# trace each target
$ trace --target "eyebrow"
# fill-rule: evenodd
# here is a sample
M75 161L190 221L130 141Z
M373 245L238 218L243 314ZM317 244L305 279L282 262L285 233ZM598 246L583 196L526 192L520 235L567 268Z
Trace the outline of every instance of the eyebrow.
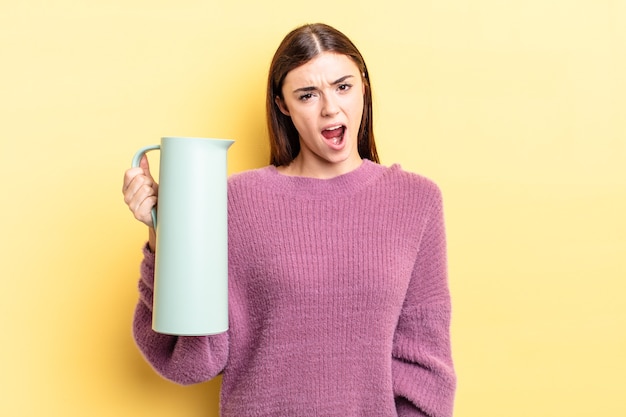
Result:
M300 88L294 90L293 93L304 92L314 91L317 90L317 87L312 86L309 86ZM346 75L342 77L331 83L331 85L335 85L340 84L347 80L347 79L352 78L355 76L353 75Z

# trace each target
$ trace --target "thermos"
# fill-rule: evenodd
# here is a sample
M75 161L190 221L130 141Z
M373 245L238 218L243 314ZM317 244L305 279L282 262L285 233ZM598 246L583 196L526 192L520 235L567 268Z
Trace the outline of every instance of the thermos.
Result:
M206 335L222 333L228 330L228 276L227 151L234 141L225 139L191 138L185 137L163 137L160 145L152 145L141 148L134 156L131 166L138 167L142 156L148 151L160 149L159 190L157 208L153 208L152 215L156 233L155 284L153 302L153 328L156 332L175 335Z

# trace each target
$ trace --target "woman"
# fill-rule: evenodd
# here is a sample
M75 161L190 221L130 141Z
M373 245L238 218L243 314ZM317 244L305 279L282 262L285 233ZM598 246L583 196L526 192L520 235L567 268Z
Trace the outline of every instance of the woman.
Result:
M229 230L229 332L212 336L178 337L155 333L151 328L155 238L149 210L156 202L157 186L150 176L147 161L125 173L124 198L136 217L149 226L150 233L141 268L140 297L134 321L135 340L145 357L162 376L182 384L202 382L222 373L221 416L436 416L451 416L456 382L451 356L449 335L450 301L447 279L446 248L441 196L438 186L425 178L402 170L399 166L379 166L372 128L372 105L369 75L361 54L348 38L328 25L314 24L294 29L281 43L270 66L266 104L271 144L271 166L230 176L228 188Z

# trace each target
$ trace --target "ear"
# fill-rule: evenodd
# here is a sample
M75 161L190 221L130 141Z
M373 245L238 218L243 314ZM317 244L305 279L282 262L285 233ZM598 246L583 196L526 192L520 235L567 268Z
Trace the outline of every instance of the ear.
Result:
M279 109L284 115L289 116L290 116L290 113L288 109L285 105L282 99L278 96L275 97L275 102Z

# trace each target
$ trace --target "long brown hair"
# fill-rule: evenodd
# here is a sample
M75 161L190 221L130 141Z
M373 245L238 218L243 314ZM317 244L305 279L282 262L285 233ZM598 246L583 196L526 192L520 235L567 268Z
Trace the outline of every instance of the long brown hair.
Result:
M283 114L276 103L276 96L283 100L282 93L283 82L286 76L290 71L306 63L323 52L333 52L348 56L355 62L362 76L365 88L363 113L358 135L358 149L360 157L379 163L379 159L374 141L372 99L371 88L368 71L363 57L354 44L341 32L325 24L318 23L304 25L293 30L283 39L276 52L271 63L268 79L266 102L267 121L271 147L270 164L277 166L288 165L298 154L300 150L299 135L290 117Z

